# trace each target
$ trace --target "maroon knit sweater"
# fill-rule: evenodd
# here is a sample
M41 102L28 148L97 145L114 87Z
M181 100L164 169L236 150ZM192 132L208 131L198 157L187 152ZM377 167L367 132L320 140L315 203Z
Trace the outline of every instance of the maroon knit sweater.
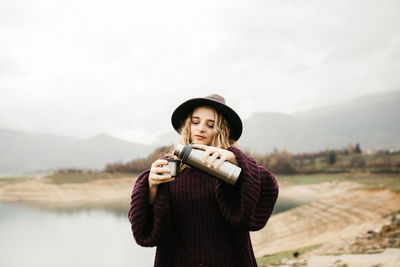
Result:
M134 187L128 216L132 226L133 236L138 244L146 247L157 246L154 266L189 267L199 266L210 267L237 267L257 266L252 247L249 231L256 231L262 229L267 222L273 210L278 194L278 185L273 174L263 167L257 165L255 160L234 147L227 148L234 153L242 170L238 180L234 186L228 184L193 167L184 169L172 182L160 184L158 190L154 204L148 205L149 192L148 187L148 180L149 170L142 172L138 178Z

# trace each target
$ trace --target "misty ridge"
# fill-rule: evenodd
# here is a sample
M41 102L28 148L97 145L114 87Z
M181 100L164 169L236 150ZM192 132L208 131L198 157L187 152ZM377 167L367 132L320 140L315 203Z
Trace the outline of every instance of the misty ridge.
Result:
M241 148L254 153L270 153L274 151L286 150L292 153L300 153L342 148L351 143L359 143L363 149L370 151L383 150L400 150L400 91L390 93L378 94L357 98L339 105L324 107L290 115L266 112L253 114L250 118L243 121L244 129L239 144ZM124 141L106 134L99 134L91 138L83 140L74 138L51 135L29 133L0 128L0 175L13 174L63 168L103 169L107 164L117 162L125 162L140 158L146 158L156 147L173 145L176 141L178 136L171 128L171 132L158 138L163 142L146 145Z

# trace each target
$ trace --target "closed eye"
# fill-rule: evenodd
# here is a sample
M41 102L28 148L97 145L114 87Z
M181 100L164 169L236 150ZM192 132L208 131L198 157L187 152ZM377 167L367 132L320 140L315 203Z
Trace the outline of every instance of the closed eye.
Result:
M214 128L214 124L207 124L208 127L212 129ZM195 125L199 124L199 121L192 121L191 123Z

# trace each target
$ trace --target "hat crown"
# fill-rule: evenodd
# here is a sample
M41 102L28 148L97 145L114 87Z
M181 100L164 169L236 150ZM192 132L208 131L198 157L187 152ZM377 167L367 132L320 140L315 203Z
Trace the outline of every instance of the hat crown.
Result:
M205 97L189 99L176 108L171 117L171 121L174 128L180 134L180 130L188 115L197 107L206 106L210 106L216 109L227 121L230 127L230 131L229 135L232 140L238 140L241 135L242 131L242 122L238 114L231 108L225 104L225 98L217 94L212 94Z
M217 94L211 94L211 95L204 97L207 99L213 100L221 103L225 105L226 104L225 101L224 97L221 96Z

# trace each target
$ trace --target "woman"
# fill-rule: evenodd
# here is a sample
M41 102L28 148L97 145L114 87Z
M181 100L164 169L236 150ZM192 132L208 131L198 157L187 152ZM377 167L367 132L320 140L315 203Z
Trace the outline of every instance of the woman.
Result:
M184 166L177 177L165 176L170 169L163 167L168 162L164 159L156 160L150 168L139 175L133 190L129 215L135 241L142 246L157 246L154 266L205 266L232 267L257 266L252 247L249 232L263 229L273 210L278 194L278 186L273 174L263 167L257 165L255 161L234 146L242 132L242 122L236 112L226 105L223 97L214 94L203 98L190 99L179 106L172 115L172 125L180 135L182 144L194 143L192 147L205 150L204 163L210 155L209 167L218 157L221 163L214 168L219 168L223 161L228 161L242 168L241 173L234 187L193 167Z

